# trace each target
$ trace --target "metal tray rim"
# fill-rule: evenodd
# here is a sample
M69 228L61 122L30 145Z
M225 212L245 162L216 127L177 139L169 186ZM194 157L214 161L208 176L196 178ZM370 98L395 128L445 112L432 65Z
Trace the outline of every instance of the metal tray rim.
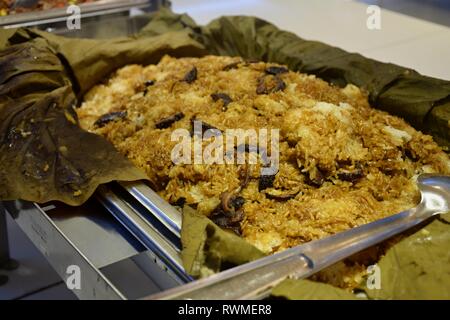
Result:
M50 20L65 18L69 15L66 8L54 9L43 11L21 13L0 17L0 26L12 27L16 25L28 24L35 25L42 21L43 22ZM112 10L117 11L124 11L134 7L144 7L152 5L149 0L100 0L96 2L80 4L81 13L89 16L96 15L101 15L107 13Z

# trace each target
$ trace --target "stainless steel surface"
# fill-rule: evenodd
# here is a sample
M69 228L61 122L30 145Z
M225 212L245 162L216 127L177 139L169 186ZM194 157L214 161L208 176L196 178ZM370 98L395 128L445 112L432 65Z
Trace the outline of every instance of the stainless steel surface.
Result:
M32 203L21 201L15 201L13 202L5 202L5 206L16 222L41 252L64 281L68 278L67 268L74 265L79 267L81 287L72 291L81 299L126 299L117 289L84 254L74 244L61 230L52 220L39 205Z
M149 297L149 299L242 299L266 296L272 287L288 277L305 278L320 270L373 245L377 244L422 222L434 215L447 213L450 209L450 176L425 174L418 177L418 186L421 193L421 201L416 207L386 218L319 240L310 242L274 255L263 258L258 260L189 284Z
M121 226L117 224L116 220L98 204L94 201L90 201L82 207L73 207L60 204L53 209L49 208L45 210L47 214L66 237L70 239L74 244L97 268L101 268L119 261L133 256L145 250L141 244Z
M131 258L138 267L146 274L148 278L152 279L153 282L161 289L158 291L163 291L170 288L176 287L180 285L180 281L174 277L167 276L167 267L162 267L158 260L151 251L145 251ZM138 298L144 297L146 295L142 295Z
M157 227L141 214L136 206L125 200L123 196L121 198L107 186L100 186L97 191L99 200L110 213L121 223L147 248L154 254L154 257L167 272L177 279L180 284L192 280L185 272L182 264L180 252L180 245L173 241L164 234L162 229Z
M148 250L131 234L99 203L93 199L79 207L72 207L59 203L48 203L40 206L25 201L7 202L8 211L17 224L31 240L64 280L67 275L65 271L69 262L79 266L78 259L84 259L80 265L89 264L95 268L94 272L88 269L88 273L95 274L107 280L110 286L120 293L123 298L130 299L136 299L177 286L182 282L179 278L175 277L154 253ZM82 291L76 289L72 290L80 299L94 299L93 295L89 296L85 292L96 292L96 298L112 299L97 290L106 290L106 287L97 288L92 276L89 281L82 284ZM54 245L59 233L63 234L74 247L64 250L64 255L73 258L69 259L62 256L62 250L55 251ZM49 252L61 255L56 259L49 256ZM82 268L80 276L85 277L86 270ZM43 236L36 239L36 232ZM82 257L78 256L78 252L82 252ZM48 223L49 218L52 223Z
M168 276L167 272L162 269L149 254L150 252L146 251L127 259L123 260L109 266L100 269L101 271L113 284L127 299L139 299L148 295L156 293L180 285L173 278Z

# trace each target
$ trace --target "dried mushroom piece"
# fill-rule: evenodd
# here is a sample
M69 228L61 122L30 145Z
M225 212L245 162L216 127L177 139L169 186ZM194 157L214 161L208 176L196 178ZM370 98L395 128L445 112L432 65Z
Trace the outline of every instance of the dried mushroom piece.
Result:
M117 112L112 112L105 114L100 117L95 121L94 126L100 128L113 121L115 121L123 119L127 116L127 112L125 111L119 111Z
M350 171L346 170L338 173L338 178L341 180L350 182L355 183L364 176L363 173L364 172L360 169L356 169L352 171Z
M198 135L202 135L208 130L214 130L215 135L221 135L222 133L223 132L219 129L203 121L198 119L194 116L195 117L192 117L190 121L191 123L191 131L190 129L191 136ZM197 130L195 130L196 128L195 123L199 123L201 126L201 132Z
M145 96L148 92L148 89L149 87L154 85L155 84L155 80L146 80L144 83L144 87L145 87L143 91L143 95Z
M231 230L236 234L240 236L242 232L240 224L240 222L243 218L243 213L239 211L240 212L236 212L235 218L231 219L225 215L226 214L221 213L211 216L211 220L217 225L222 228Z
M163 129L168 128L174 123L184 118L184 114L181 112L179 112L167 118L164 118L158 121L155 125L156 128L159 129Z
M230 212L234 210L237 210L241 208L245 202L244 198L235 194L232 192L223 192L221 196L221 208L226 212Z
M246 200L238 194L247 186L250 178L250 166L245 166L240 172L240 176L241 182L239 186L235 189L231 191L227 191L222 193L220 197L221 202L213 211L210 216L211 220L221 227L233 230L236 234L241 235L241 228L240 223L244 217L243 206Z
M236 209L237 209L241 208L244 204L245 203L245 199L244 198L240 196L237 196L230 200L230 205Z
M187 199L185 197L181 197L176 200L177 201L171 202L172 205L177 206L182 208L185 204Z
M260 192L268 188L272 188L275 179L275 175L261 175L259 180L258 189Z
M337 176L340 180L355 183L364 176L363 172L363 168L361 164L358 162L353 165L347 166L345 166L339 169L337 173Z
M212 212L210 217L212 221L222 228L230 229L240 236L241 231L240 222L244 219L244 214L242 208L245 202L244 198L235 194L234 192L225 192L221 194L221 202L217 208Z
M267 68L266 67L265 72L266 74L275 75L284 74L282 73L287 73L289 70L285 67L276 66L272 66Z
M280 91L282 91L286 88L286 84L278 75L274 76L268 75L264 75L259 78L257 84L256 93L260 95L263 94L268 94Z
M402 155L403 159L409 159L413 162L417 162L418 161L418 157L417 156L412 150L408 148L404 148L403 150L402 148Z
M217 102L218 100L222 100L223 104L222 109L222 111L226 111L229 103L233 102L233 101L230 96L224 93L214 93L210 95L214 102Z
M257 94L266 94L268 93L265 82L265 76L263 76L258 79L256 91Z
M310 174L306 176L306 178L305 182L309 185L315 187L321 187L322 185L325 181L325 174L319 169L317 167L315 171L312 175L312 173L308 173Z
M197 78L198 71L196 67L193 67L191 70L186 73L182 81L183 81L189 84L193 83Z
M277 75L275 78L276 82L276 86L275 87L272 91L273 92L279 91L283 91L286 87L286 83L280 78Z

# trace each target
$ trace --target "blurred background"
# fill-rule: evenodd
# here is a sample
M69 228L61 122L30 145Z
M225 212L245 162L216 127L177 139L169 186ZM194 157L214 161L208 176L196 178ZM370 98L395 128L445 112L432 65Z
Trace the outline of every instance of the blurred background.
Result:
M450 0L359 0L364 3L377 5L383 8L418 18L445 25L450 26Z

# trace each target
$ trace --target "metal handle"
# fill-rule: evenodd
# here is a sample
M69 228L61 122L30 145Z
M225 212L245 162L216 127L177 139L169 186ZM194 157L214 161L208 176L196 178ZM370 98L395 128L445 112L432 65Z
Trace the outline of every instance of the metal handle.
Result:
M318 271L343 259L383 241L412 227L420 223L432 215L423 215L424 208L422 203L416 207L388 217L348 230L320 240L307 243L297 248L293 248L293 251L300 250L309 257L314 263L314 269Z
M268 295L271 289L285 279L294 274L310 274L312 270L309 259L302 255L295 255L270 263L264 263L263 259L257 261L255 267L253 262L233 269L216 274L204 279L198 280L176 288L148 297L147 299L160 299L167 300L171 299L200 300L222 300L255 299L262 298Z
M148 299L241 299L256 298L264 296L276 285L288 277L293 277L298 279L307 277L320 270L360 251L389 238L416 225L431 216L423 213L425 209L422 201L417 207L383 219L319 240L310 242L258 260L173 289L148 297Z

